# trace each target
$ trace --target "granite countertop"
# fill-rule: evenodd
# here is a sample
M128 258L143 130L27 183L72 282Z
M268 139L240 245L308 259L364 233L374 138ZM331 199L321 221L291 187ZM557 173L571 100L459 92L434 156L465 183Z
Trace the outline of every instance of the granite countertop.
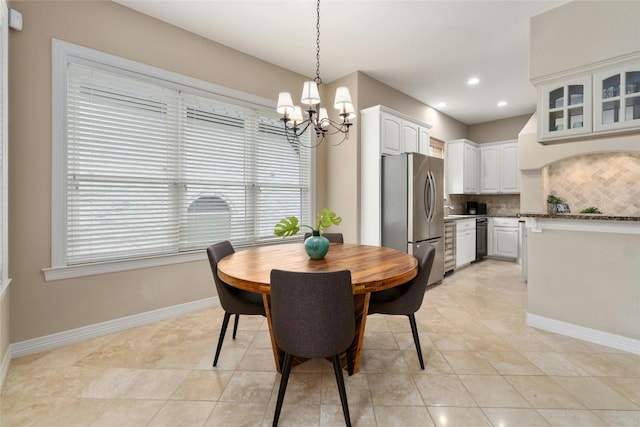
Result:
M554 219L569 219L592 220L624 221L640 221L640 216L618 216L598 214L551 214L529 213L522 213L518 216L522 217Z
M452 215L444 216L444 221L451 221L468 219L481 218L490 218L494 217L505 218L517 218L521 215L517 214L505 215L489 215L483 214L479 215L461 214L456 214Z

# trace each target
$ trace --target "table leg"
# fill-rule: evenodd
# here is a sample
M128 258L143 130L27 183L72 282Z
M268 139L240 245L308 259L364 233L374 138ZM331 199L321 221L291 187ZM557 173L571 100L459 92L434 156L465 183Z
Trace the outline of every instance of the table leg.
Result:
M274 358L275 363L277 372L281 372L281 366L284 354L277 346L275 340L273 332L271 315L270 308L270 294L262 294L263 302L267 319L270 336Z
M354 339L349 352L352 358L353 368L353 373L359 372L364 336L370 298L370 293L354 294L354 306L356 327ZM345 354L341 355L341 360L343 368L348 368L347 358L349 354Z

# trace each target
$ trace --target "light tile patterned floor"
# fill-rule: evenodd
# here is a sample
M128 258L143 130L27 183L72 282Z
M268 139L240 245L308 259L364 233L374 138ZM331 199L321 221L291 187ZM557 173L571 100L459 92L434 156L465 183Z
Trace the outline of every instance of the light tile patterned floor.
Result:
M456 272L426 293L422 309L416 314L427 369L420 371L407 317L369 316L361 372L345 379L352 421L355 426L537 426L640 426L640 356L526 327L526 284L520 277L518 264L487 260ZM275 371L266 322L262 317L242 317L237 339L233 341L229 330L217 369L210 367L223 314L220 307L13 360L0 404L0 426L128 426L270 426L280 377ZM323 360L312 360L293 369L279 425L286 426L339 426L344 424L331 364Z

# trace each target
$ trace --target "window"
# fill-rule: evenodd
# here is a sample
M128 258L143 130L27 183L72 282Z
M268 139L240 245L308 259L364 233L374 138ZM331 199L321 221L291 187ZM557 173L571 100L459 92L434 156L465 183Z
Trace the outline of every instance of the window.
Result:
M431 156L440 158L444 159L444 142L440 140L434 138L430 138L430 154Z
M7 259L8 253L8 229L7 216L8 206L7 159L7 92L8 36L8 12L6 3L3 0L0 4L0 296L9 284Z
M143 260L158 264L204 257L202 249L216 241L229 240L237 247L274 242L273 227L282 216L293 215L308 219L310 210L310 152L288 142L276 113L268 101L62 42L54 41L55 81L66 90L54 97L54 107L66 112L54 122L60 126L54 146L58 163L54 168L54 199L63 201L54 207L53 263L49 276L60 276L52 271L64 269L63 278L87 274L87 269L102 273L106 263L109 272L149 264Z

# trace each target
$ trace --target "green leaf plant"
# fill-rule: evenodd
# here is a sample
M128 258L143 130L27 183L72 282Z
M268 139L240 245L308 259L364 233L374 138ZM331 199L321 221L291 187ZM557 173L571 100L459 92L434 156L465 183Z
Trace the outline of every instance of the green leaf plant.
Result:
M323 230L333 225L339 225L343 219L334 212L335 211L325 208L316 216L316 226L315 228L309 225L299 223L299 219L294 216L283 217L275 226L274 231L275 236L286 237L294 235L300 231L300 227L304 227L309 228L312 232L317 231L320 235Z

